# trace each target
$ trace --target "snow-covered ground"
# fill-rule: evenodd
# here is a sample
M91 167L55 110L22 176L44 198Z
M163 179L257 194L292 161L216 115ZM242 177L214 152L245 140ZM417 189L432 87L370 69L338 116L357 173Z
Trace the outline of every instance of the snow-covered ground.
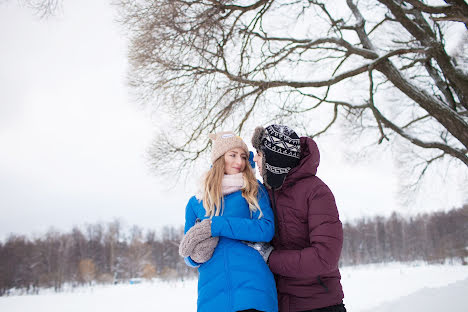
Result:
M421 263L404 264L398 263L386 264L367 265L352 267L346 267L341 270L342 280L345 296L345 304L349 312L368 312L373 311L412 312L419 311L430 312L453 311L468 311L465 297L468 293L468 266L456 265L428 265ZM460 291L466 295L461 296Z
M468 311L468 305L465 300L468 293L468 266L456 265L429 265L417 263L408 264L392 263L391 264L367 265L342 268L342 279L345 296L345 304L349 312L392 311L400 312L411 311L437 312L444 311ZM78 312L103 311L118 312L141 311L196 311L196 280L172 282L156 281L130 285L120 285L98 286L76 289L72 292L55 293L48 291L42 291L40 295L35 295L0 297L0 312L52 312L59 311Z

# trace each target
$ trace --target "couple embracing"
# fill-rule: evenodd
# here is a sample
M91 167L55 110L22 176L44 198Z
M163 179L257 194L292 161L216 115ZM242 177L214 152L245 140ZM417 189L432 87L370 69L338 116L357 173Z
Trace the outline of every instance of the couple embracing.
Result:
M256 128L252 138L252 144L257 153L253 158L244 141L232 132L223 132L212 135L211 167L204 177L200 192L189 200L186 208L185 223L185 234L178 249L188 265L199 268L197 311L202 312L235 312L239 311L288 312L304 311L345 312L338 265L343 239L342 225L340 221L334 197L328 186L316 176L320 157L317 145L311 138L298 136L289 126L271 125L266 128L260 127ZM254 162L256 163L264 185L255 179Z

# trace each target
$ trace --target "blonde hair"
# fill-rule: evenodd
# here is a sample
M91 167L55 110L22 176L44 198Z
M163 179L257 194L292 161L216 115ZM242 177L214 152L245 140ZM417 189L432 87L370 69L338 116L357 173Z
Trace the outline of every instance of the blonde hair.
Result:
M223 214L224 204L224 197L222 193L222 182L225 172L225 161L224 157L219 157L213 164L210 170L207 172L203 181L203 191L202 196L203 206L206 211L206 216L218 216ZM251 167L249 162L246 159L246 165L243 171L243 176L244 184L242 188L242 196L244 197L248 204L251 215L258 210L260 211L259 220L263 215L257 199L258 191L258 182Z

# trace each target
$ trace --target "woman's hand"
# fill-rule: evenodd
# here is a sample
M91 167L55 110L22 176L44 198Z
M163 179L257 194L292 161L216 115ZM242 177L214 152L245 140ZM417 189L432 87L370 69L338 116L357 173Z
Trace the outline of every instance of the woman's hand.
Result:
M207 261L211 258L218 243L219 239L219 237L211 237L209 238L204 240L199 243L195 246L191 255L190 256L195 262L199 263L203 263Z
M179 246L179 254L183 257L187 257L192 255L196 246L203 241L211 237L211 219L206 219L201 222L197 223L191 228L187 232L184 236ZM204 249L203 245L198 249ZM195 259L192 260L196 261Z

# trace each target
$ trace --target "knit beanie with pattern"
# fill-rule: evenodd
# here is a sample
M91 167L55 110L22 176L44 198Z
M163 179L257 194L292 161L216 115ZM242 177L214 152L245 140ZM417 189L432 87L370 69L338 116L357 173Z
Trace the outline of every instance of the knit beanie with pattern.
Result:
M235 135L233 131L224 131L226 132L221 132L214 134L210 134L209 137L212 141L211 161L213 164L216 160L227 152L235 148L242 148L246 153L248 157L249 151L247 146L243 140L239 136Z
M298 165L300 160L300 139L296 133L290 128L286 126L273 124L265 128L261 127L257 127L252 138L252 146L263 153L263 162L261 165L261 171L264 184L271 189L277 189L281 187L286 177L290 170Z

